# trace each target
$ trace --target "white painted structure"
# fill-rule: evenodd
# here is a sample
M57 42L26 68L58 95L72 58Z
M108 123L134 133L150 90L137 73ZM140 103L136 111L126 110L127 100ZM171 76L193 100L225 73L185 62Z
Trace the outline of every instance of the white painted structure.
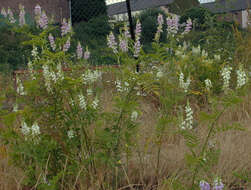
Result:
M126 0L106 0L106 4L109 5L121 2L124 2Z
M214 1L216 0L199 0L199 1L201 4L206 3L216 2Z

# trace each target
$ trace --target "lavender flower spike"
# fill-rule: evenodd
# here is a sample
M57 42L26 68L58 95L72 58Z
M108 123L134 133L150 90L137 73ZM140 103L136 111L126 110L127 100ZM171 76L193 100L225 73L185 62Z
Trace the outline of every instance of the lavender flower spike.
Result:
M108 35L107 39L107 43L108 47L112 49L115 54L118 53L117 46L117 42L115 41L115 37L113 33L112 32Z
M40 5L37 4L35 7L34 12L35 16L40 16L42 13Z
M19 6L20 11L19 18L19 25L22 26L26 24L25 17L25 13L24 6L22 5Z
M7 17L7 13L4 7L3 9L2 7L1 11L1 15L2 15L6 18Z
M155 35L155 41L158 42L159 42L160 36L163 31L163 27L164 21L163 16L164 15L160 14L158 16L157 22L158 20L158 26L157 31Z
M223 184L221 179L217 178L214 182L214 185L213 190L223 190L224 186L224 184Z
M86 47L86 51L84 53L84 59L87 60L90 58L90 53L88 49L88 47Z
M190 32L192 28L192 26L193 24L191 19L189 18L186 22L185 30L183 34L186 34Z
M42 29L46 29L48 26L48 18L45 12L43 11L41 16L39 20L39 25Z
M139 55L141 47L140 39L141 37L141 30L142 32L141 28L141 24L138 19L136 26L135 35L134 51L134 57L136 57L136 59Z
M123 37L120 37L120 41L119 46L122 52L128 52L128 44L127 40L122 38Z
M63 51L66 52L69 50L71 44L70 41L70 36L66 42L63 47Z
M141 35L142 30L140 21L138 19L137 21L135 33L136 38L137 36L140 37Z
M64 17L61 27L61 35L63 36L70 32L71 28L71 24L69 20L68 24L67 21Z
M77 58L80 59L83 57L83 50L81 45L79 41L78 43L77 48L76 54L77 52Z
M51 35L53 34L49 34L48 38L50 43L51 48L55 51L56 47L55 41L53 36Z
M179 18L176 16L173 18L168 17L166 20L167 22L167 30L168 34L173 34L171 35L177 34L179 27Z
M7 15L8 13L10 23L15 23L16 21L14 17L13 13L10 8L8 8L8 12Z
M207 184L207 182L202 180L201 182L200 180L200 184L199 187L200 185L200 190L210 190L210 186L208 182Z

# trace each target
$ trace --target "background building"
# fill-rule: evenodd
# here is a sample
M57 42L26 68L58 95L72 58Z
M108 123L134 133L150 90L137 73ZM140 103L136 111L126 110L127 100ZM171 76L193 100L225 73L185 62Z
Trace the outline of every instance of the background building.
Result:
M201 4L201 6L210 10L211 12L219 14L221 19L224 19L228 21L234 21L238 23L243 28L247 28L249 23L250 12L251 4L251 0L218 0L214 2L205 3Z

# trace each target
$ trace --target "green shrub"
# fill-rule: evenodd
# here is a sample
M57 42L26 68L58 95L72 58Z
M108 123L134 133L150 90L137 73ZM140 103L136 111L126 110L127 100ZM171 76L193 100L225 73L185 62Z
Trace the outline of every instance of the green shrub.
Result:
M182 23L186 22L187 19L191 18L193 22L196 22L196 27L199 29L203 29L208 27L208 17L213 17L213 12L212 14L209 10L202 7L194 7L184 12L180 19L180 23ZM215 21L214 17L213 20Z
M0 64L1 70L4 69L2 70L8 69L13 70L25 67L26 64L30 55L31 48L29 47L24 46L22 43L28 39L27 35L22 34L15 31L13 26L7 25L0 27Z
M71 1L72 13L72 22L75 23L81 22L85 21L85 22L89 21L93 18L103 15L107 15L107 11L106 4L104 0L73 0Z
M76 42L72 42L76 45L79 40L84 46L88 46L91 52L91 60L92 64L98 65L103 64L113 64L114 62L113 58L107 54L106 50L105 49L107 46L107 36L111 30L111 28L107 17L100 16L92 19L88 22L81 22L79 23L74 25L74 33L75 31L74 37L74 41Z
M168 6L170 12L173 13L180 15L184 13L187 10L191 8L199 5L199 1L197 0L174 0L174 2Z
M139 14L138 16L134 18L134 25L136 25L136 20L139 19L142 25L142 38L141 42L146 45L152 42L153 42L155 34L157 30L157 26L158 24L157 19L159 14L162 14L164 17L164 21L166 18L166 14L163 10L157 9L148 9ZM164 32L160 40L160 41L164 41L166 37L166 22L164 22L163 32L164 30Z

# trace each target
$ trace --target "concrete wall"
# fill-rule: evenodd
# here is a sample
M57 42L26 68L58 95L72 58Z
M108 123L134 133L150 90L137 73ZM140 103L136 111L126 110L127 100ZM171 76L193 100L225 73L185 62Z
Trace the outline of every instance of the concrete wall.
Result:
M7 9L9 6L17 15L19 12L19 4L21 4L25 6L25 11L31 15L34 16L34 7L38 4L45 10L47 15L55 17L54 18L55 22L61 22L63 18L69 18L70 16L69 5L68 0L0 0L0 10L3 8Z

